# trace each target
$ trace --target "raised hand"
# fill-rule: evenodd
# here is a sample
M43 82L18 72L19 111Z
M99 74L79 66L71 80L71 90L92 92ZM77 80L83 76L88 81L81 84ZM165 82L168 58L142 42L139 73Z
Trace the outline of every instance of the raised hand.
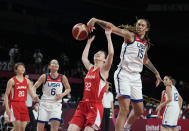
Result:
M91 36L93 37L88 37L88 39L87 43L93 43L91 42L95 39L95 35Z
M112 32L112 28L111 27L107 27L106 29L105 27L105 33L106 35L110 35Z
M156 88L162 81L163 83L163 81L158 73L156 76L157 81L156 79Z
M88 27L90 32L93 32L93 29L95 29L94 25L95 23L95 18L91 18L87 24Z

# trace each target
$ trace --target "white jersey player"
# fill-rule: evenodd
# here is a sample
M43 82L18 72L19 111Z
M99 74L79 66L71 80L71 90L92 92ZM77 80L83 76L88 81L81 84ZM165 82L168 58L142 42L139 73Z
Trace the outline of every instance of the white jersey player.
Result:
M161 81L162 81L158 71L156 69L148 58L147 52L148 48L149 50L150 40L148 36L148 33L150 29L150 24L148 20L144 19L137 19L137 21L134 26L124 25L122 26L124 29L117 27L111 23L106 21L94 18L92 18L87 24L91 32L94 28L95 22L103 28L111 27L112 29L112 33L113 33L120 36L124 38L124 44L122 45L121 56L121 61L114 75L114 81L116 89L118 101L119 103L119 113L116 122L115 130L118 131L123 131L123 127L125 131L130 129L131 126L139 116L143 114L143 105L142 90L142 86L140 72L141 72L143 68L143 64L152 71L155 75L157 79L156 84L157 87ZM126 124L125 124L127 113L128 115L129 111L130 100L131 100L133 108L127 120Z
M137 34L135 34L133 43L128 44L124 42L122 45L122 47L120 57L121 60L117 70L115 72L114 76L115 84L117 95L117 97L122 96L127 97L125 98L130 98L132 102L141 102L143 101L142 94L142 86L140 72L142 71L143 67L143 61L147 46L147 41L145 40L141 40Z
M56 60L51 60L50 64L49 65L50 73L45 74L41 75L41 76L36 83L35 83L33 87L35 91L42 83L43 85L42 90L43 94L40 101L39 105L37 121L37 130L39 131L43 131L44 129L45 123L51 122L51 130L56 131L58 131L59 126L60 126L62 110L62 98L69 93L70 93L71 89L67 78L66 76L58 73L59 65L58 61ZM64 93L63 91L63 84L65 88L65 89Z
M165 76L164 79L164 85L166 86L165 95L165 101L158 106L156 110L157 110L159 116L161 109L165 106L166 106L165 110L163 114L162 127L162 131L177 131L177 127L176 129L178 119L179 117L180 110L182 106L182 99L178 92L176 88L173 84L173 78L170 76Z

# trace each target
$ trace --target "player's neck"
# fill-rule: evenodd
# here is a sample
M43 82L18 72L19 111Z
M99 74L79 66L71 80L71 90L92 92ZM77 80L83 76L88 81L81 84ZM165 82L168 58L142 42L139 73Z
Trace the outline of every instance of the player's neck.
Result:
M100 67L100 69L103 65L103 63L99 62L97 63L95 63L94 68L95 69L96 69Z
M17 80L22 81L23 81L23 74L17 74L16 77Z
M58 74L58 72L50 72L51 77L56 78Z
M144 38L145 34L137 34L140 39L143 40L144 40Z
M16 76L18 78L23 78L23 74L19 73L17 73Z

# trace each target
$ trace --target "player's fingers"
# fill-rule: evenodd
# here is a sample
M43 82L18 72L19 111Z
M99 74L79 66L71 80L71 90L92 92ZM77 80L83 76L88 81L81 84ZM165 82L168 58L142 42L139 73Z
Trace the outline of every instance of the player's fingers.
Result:
M91 27L92 31L93 30L97 29L95 27Z
M94 34L92 37L92 40L94 40L95 36Z

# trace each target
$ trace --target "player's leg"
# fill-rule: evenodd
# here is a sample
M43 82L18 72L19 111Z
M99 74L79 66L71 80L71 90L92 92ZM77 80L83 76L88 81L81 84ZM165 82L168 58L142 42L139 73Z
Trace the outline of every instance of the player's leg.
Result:
M49 122L49 111L48 113L49 104L45 102L40 102L39 105L38 109L37 124L37 131L44 131L45 124Z
M37 131L44 131L44 129L45 123L39 123L38 121L37 126Z
M13 127L15 131L20 131L20 121L18 120L14 121L12 123L14 127Z
M85 103L82 103L80 102L71 120L67 131L81 131L79 130L84 129L85 119L86 121L85 115L83 114L87 113L83 111L86 109Z
M131 90L129 89L131 88L130 85L130 80L128 76L129 74L123 70L122 72L120 69L118 70L114 73L114 82L116 90L119 106L119 111L118 116L116 120L115 130L118 131L122 131L128 114L129 113L130 97Z
M129 115L129 116L124 126L124 128L129 129L134 122L138 119L140 118L140 117L143 113L143 102L140 102L136 103L132 102L132 106L133 108Z
M95 129L89 126L85 127L84 131L95 131Z
M142 88L142 84L140 76L140 74L137 74L133 76L130 76L133 81L129 84L131 84L131 96L132 108L133 106L131 113L130 113L128 118L124 126L125 131L126 130L129 130L131 126L143 113L143 103Z
M61 115L62 117L62 104L60 103L52 103L50 104L51 110L49 113L49 117L50 119L49 120L51 124L50 123L51 127L51 131L58 131L58 130L60 126L60 124L62 120Z
M116 130L117 131L122 131L126 120L127 115L129 112L130 99L128 98L123 97L125 96L120 96L118 99L119 107L119 111L118 116L116 120L116 128L115 126Z
M163 126L161 126L161 131L169 131L169 129L167 127Z
M78 125L74 124L70 124L67 131L80 131L81 129Z
M60 121L54 120L49 121L51 122L51 131L58 131L58 130L60 126Z
M177 127L173 127L175 128L172 128L172 131L178 131Z
M25 122L20 122L20 131L25 131L25 130L27 123L28 122L23 121Z

